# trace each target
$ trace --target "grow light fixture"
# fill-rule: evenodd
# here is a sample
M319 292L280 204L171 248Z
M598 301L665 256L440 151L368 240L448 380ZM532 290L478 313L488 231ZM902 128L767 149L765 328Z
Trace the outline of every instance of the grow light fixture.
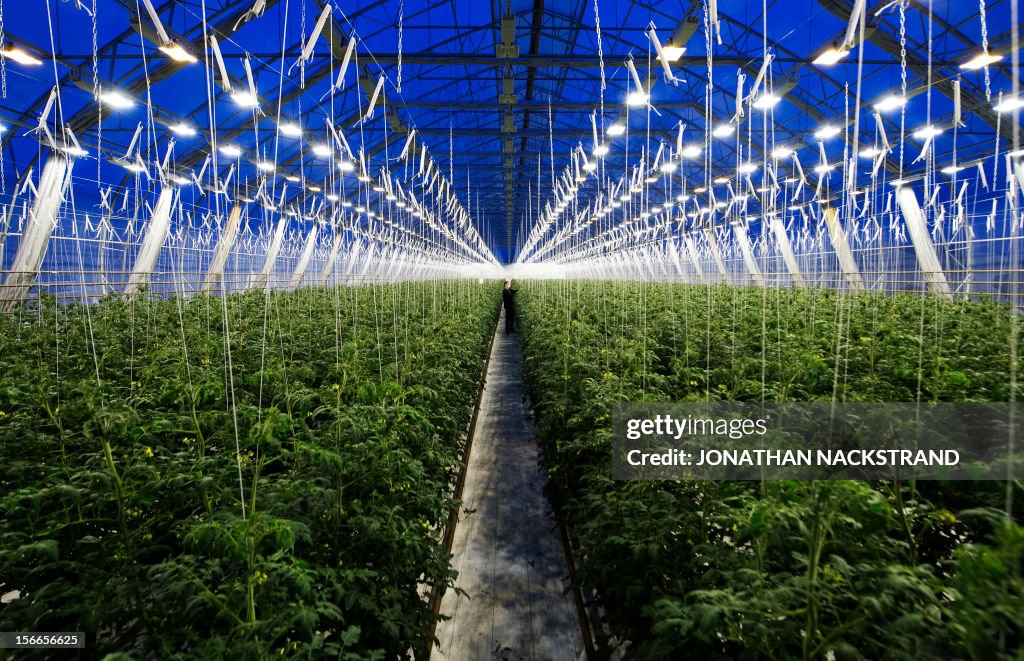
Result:
M682 149L681 154L683 157L692 159L699 158L703 150L701 146L695 145L688 145Z
M169 127L172 132L177 135L183 137L190 137L196 135L196 129L190 125L183 122L179 122Z
M231 144L219 146L219 150L222 154L231 158L237 158L241 156L242 152L240 148L236 146Z
M31 66L41 65L42 61L21 48L12 43L5 44L0 54L4 57L20 64Z
M179 44L172 40L158 48L173 60L182 63L193 63L197 62L197 58L192 54L186 50Z
M831 171L835 169L836 165L826 164L820 164L814 167L814 172L821 175L826 174Z
M668 174L674 172L677 168L677 164L672 161L667 161L662 164L660 168L661 172Z
M332 155L332 150L327 145L321 144L314 144L311 149L314 155L321 157L328 158Z
M783 159L788 157L793 154L793 149L786 147L777 147L772 150L771 154L774 159Z
M261 161L256 164L257 169L264 172L273 172L276 170L276 166L274 163L267 161Z
M189 179L181 175L173 175L172 180L176 185L183 186L188 185L191 183Z
M842 130L838 127L830 125L826 125L819 128L813 135L820 140L829 139L839 135Z
M811 63L821 66L828 66L836 64L840 60L844 58L849 52L849 50L834 47L830 47L816 57Z
M719 176L712 181L715 183L721 185L726 184L729 182L729 178L723 176Z
M146 171L146 169L144 165L136 161L137 162L128 162L122 163L122 167L129 171L133 173L140 174Z
M686 51L686 47L672 46L665 45L662 49L665 59L673 63L678 61Z
M941 169L942 174L952 175L958 173L966 168L954 164Z
M969 60L961 65L961 68L967 70L977 70L998 62L1002 60L1003 56L991 54L987 52L981 52L973 57Z
M607 155L609 152L609 146L602 144L594 147L593 154L596 156L601 157Z
M1002 100L994 106L994 110L1000 113L1012 112L1021 108L1024 108L1024 99L1017 97L1010 97Z
M342 207L346 208L350 208L354 205L353 204L350 200L345 200L343 201L342 202Z
M748 162L740 165L737 169L738 172L742 174L749 174L757 171L758 167L756 164Z
M236 91L231 93L231 97L238 107L248 108L255 108L259 106L259 101L255 95L248 91Z
M597 164L593 161L587 161L582 166L584 171L590 172L594 172L597 168Z
M631 195L627 193L623 193L625 194L620 195L619 200L622 202L626 202L630 201L631 197Z
M926 125L913 133L913 137L919 140L926 140L940 135L943 131L940 129L932 125Z
M372 186L372 190L379 193L384 191L385 189L383 185L379 183L377 183Z
M676 200L680 202L685 202L689 200L690 196L684 193L682 193L676 196Z
M88 155L88 151L80 146L76 145L67 145L59 150L68 155L74 157L83 157Z
M753 103L753 107L764 110L768 110L774 107L781 101L781 97L771 93L764 93L757 98Z
M859 152L861 157L866 158L874 158L878 156L881 152L881 150L875 147L870 147Z
M715 205L714 205L716 209L723 209L727 206L725 202L720 201L715 203Z
M134 100L119 90L109 90L99 93L99 100L105 105L113 109L121 110L131 108L134 104Z
M357 176L357 180L364 183L369 182L372 180L370 176L365 173L361 173Z
M309 191L315 193L321 192L322 189L319 186L311 185L307 187L308 192Z
M293 175L287 175L286 177L285 175L285 180L292 183L298 183L302 180L297 176Z
M625 122L618 121L609 126L606 132L608 136L616 137L624 134L626 130Z
M351 172L355 171L355 164L352 160L342 159L338 164L338 169L343 172Z
M715 127L712 132L713 136L722 138L730 136L735 132L735 128L732 124L726 123L722 123Z
M647 93L639 91L633 91L628 94L626 102L630 107L641 107L646 106L649 100L649 96Z
M302 136L303 132L302 128L298 124L289 122L279 125L279 130L281 134L288 137L297 138Z
M900 108L906 105L907 101L905 97L897 95L888 95L874 105L875 110L879 112L889 112Z
M694 189L694 192L699 194L702 193L706 192L708 190L706 186L699 186Z
M650 175L645 178L645 182L648 183L654 183L658 181L658 177L655 175Z

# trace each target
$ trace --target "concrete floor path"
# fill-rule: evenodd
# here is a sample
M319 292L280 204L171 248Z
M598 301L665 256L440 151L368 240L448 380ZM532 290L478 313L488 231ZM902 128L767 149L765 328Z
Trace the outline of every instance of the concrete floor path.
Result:
M453 564L459 575L455 584L467 594L461 595L450 589L441 602L441 612L452 619L438 623L436 633L441 645L433 650L434 661L541 660L572 661L581 655L583 644L572 596L567 591L568 569L558 527L543 491L546 479L539 464L539 454L525 402L519 335L505 333L502 318L494 341L468 464L462 506L453 541Z

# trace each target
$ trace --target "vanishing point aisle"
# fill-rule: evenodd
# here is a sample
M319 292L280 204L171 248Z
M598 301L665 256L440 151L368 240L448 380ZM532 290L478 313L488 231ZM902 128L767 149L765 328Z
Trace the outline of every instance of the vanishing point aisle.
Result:
M434 650L433 658L454 661L498 659L567 660L578 658L583 645L571 594L566 593L568 570L556 522L543 492L545 480L539 465L539 452L524 402L519 335L503 333L503 321L498 322L468 464L462 505L452 547L453 565L459 574L455 585L466 593L449 590L442 601L441 612L452 619L438 623L436 633L441 648Z

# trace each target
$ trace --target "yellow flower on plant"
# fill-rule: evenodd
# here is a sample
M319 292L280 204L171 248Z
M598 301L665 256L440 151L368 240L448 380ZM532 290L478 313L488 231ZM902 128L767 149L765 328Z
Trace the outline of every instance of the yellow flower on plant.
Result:
M144 455L148 458L150 458L154 456L154 452L153 452L152 448L147 446L144 451Z

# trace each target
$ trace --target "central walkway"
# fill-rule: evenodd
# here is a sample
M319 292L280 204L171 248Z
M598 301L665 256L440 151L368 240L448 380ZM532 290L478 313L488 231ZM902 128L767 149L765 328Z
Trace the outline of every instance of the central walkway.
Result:
M459 574L455 586L466 592L463 596L450 589L441 602L441 612L452 619L438 623L436 633L441 647L434 650L432 659L454 661L542 659L572 661L581 654L583 644L571 594L566 592L568 572L558 527L543 491L545 480L524 399L520 348L517 334L504 334L504 319L500 321L493 346L468 465L462 505L452 547L453 565Z

